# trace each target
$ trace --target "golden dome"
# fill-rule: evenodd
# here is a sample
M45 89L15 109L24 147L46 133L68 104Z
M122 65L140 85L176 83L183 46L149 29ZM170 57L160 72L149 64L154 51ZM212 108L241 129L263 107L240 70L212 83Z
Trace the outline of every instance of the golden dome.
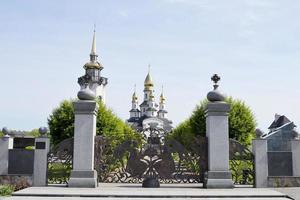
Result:
M150 73L149 71L145 79L144 84L145 87L153 87L154 86L152 78L150 74Z
M104 67L100 64L100 63L96 61L96 62L91 61L89 62L84 65L84 69L92 69L94 68L99 69Z
M132 101L137 101L138 99L138 98L135 91L132 96Z
M162 102L166 100L162 92L160 96L160 101Z

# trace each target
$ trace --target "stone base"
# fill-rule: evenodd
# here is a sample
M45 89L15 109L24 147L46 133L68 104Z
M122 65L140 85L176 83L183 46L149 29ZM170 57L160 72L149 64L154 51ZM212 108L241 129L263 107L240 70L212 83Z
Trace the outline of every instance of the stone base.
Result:
M232 175L230 171L210 171L207 173L207 177L205 179L204 187L207 188L233 188L234 186L232 179Z
M294 176L268 176L268 187L300 187L300 177Z
M71 175L68 183L68 187L72 187L87 188L94 188L98 187L97 174L98 173L94 170L88 171L77 171L73 170L72 172L71 170Z
M149 178L145 178L142 184L142 187L149 188L159 188L160 186L159 180L157 178L153 177L147 177Z

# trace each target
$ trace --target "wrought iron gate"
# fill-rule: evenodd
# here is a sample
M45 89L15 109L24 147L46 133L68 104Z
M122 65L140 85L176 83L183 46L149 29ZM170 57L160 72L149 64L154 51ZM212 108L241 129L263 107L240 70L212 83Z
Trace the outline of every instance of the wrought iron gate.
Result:
M204 173L208 170L207 159L207 139L204 137L197 137L193 139L194 143L188 149L178 142L167 135L161 137L163 132L159 129L149 129L144 130L143 134L153 135L143 142L139 141L128 140L112 148L112 141L102 136L95 136L95 168L98 173L98 178L99 182L141 183L145 177L151 175L157 177L161 183L199 183L204 181ZM66 183L69 178L72 167L73 153L73 137L63 141L57 145L51 148L48 157L48 183ZM255 170L254 169L254 157L251 151L237 141L230 139L230 167L233 177L234 184L254 185Z
M232 172L232 177L235 185L253 185L254 187L255 181L255 173L254 156L252 152L238 141L231 139L230 140L230 153L229 151L230 159L230 169Z
M195 144L188 149L187 149L181 144L167 135L162 129L152 128L147 128L141 133L146 136L144 142L129 140L125 141L119 145L112 151L110 144L110 141L101 136L96 136L95 155L95 168L98 172L98 177L100 182L140 183L148 177L155 177L162 183L194 183L203 182L204 178L204 172L207 171L207 141L205 137L201 137L195 138Z
M72 170L73 154L73 138L69 138L64 140L57 145L51 147L50 151L48 154L48 171L47 176L48 184L58 184L67 183L68 179L69 179L71 170Z

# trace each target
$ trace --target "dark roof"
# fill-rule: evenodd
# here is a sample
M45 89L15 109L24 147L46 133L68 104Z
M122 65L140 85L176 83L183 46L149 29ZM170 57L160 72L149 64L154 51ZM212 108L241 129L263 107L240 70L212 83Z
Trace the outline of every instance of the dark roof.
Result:
M165 110L159 110L158 113L169 113Z
M140 112L140 110L138 109L132 109L128 112Z
M148 105L147 101L143 101L141 105L140 103L140 106L147 106Z
M139 122L139 117L132 117L127 120L129 122Z
M284 115L280 116L277 120L274 120L268 129L278 128L279 127L284 126L282 125L292 122L285 116Z
M139 123L137 124L140 126L142 126L142 123L144 119L148 118L150 118L145 115L144 115L140 117L132 117L126 121L131 122Z
M147 111L157 111L157 109L153 108L148 108Z

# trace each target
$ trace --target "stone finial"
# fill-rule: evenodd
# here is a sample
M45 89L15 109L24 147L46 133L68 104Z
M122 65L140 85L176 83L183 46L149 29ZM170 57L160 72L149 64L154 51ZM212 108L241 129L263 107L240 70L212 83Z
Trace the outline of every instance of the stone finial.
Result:
M9 137L9 136L11 132L7 127L3 127L2 130L2 131L4 135L4 137Z
M255 130L256 138L260 139L262 136L263 134L264 136L264 132L260 129L257 129Z
M211 79L214 83L213 87L214 87L213 91L210 91L207 95L207 99L211 102L223 101L225 100L225 96L219 92L218 87L219 87L218 82L222 79L216 74L214 74L211 78Z
M39 128L39 132L41 136L42 137L46 137L46 135L48 131L47 127L41 127Z
M85 88L80 90L77 95L80 100L95 100L96 98L96 97L95 93L91 90L90 89L88 85L87 84Z

